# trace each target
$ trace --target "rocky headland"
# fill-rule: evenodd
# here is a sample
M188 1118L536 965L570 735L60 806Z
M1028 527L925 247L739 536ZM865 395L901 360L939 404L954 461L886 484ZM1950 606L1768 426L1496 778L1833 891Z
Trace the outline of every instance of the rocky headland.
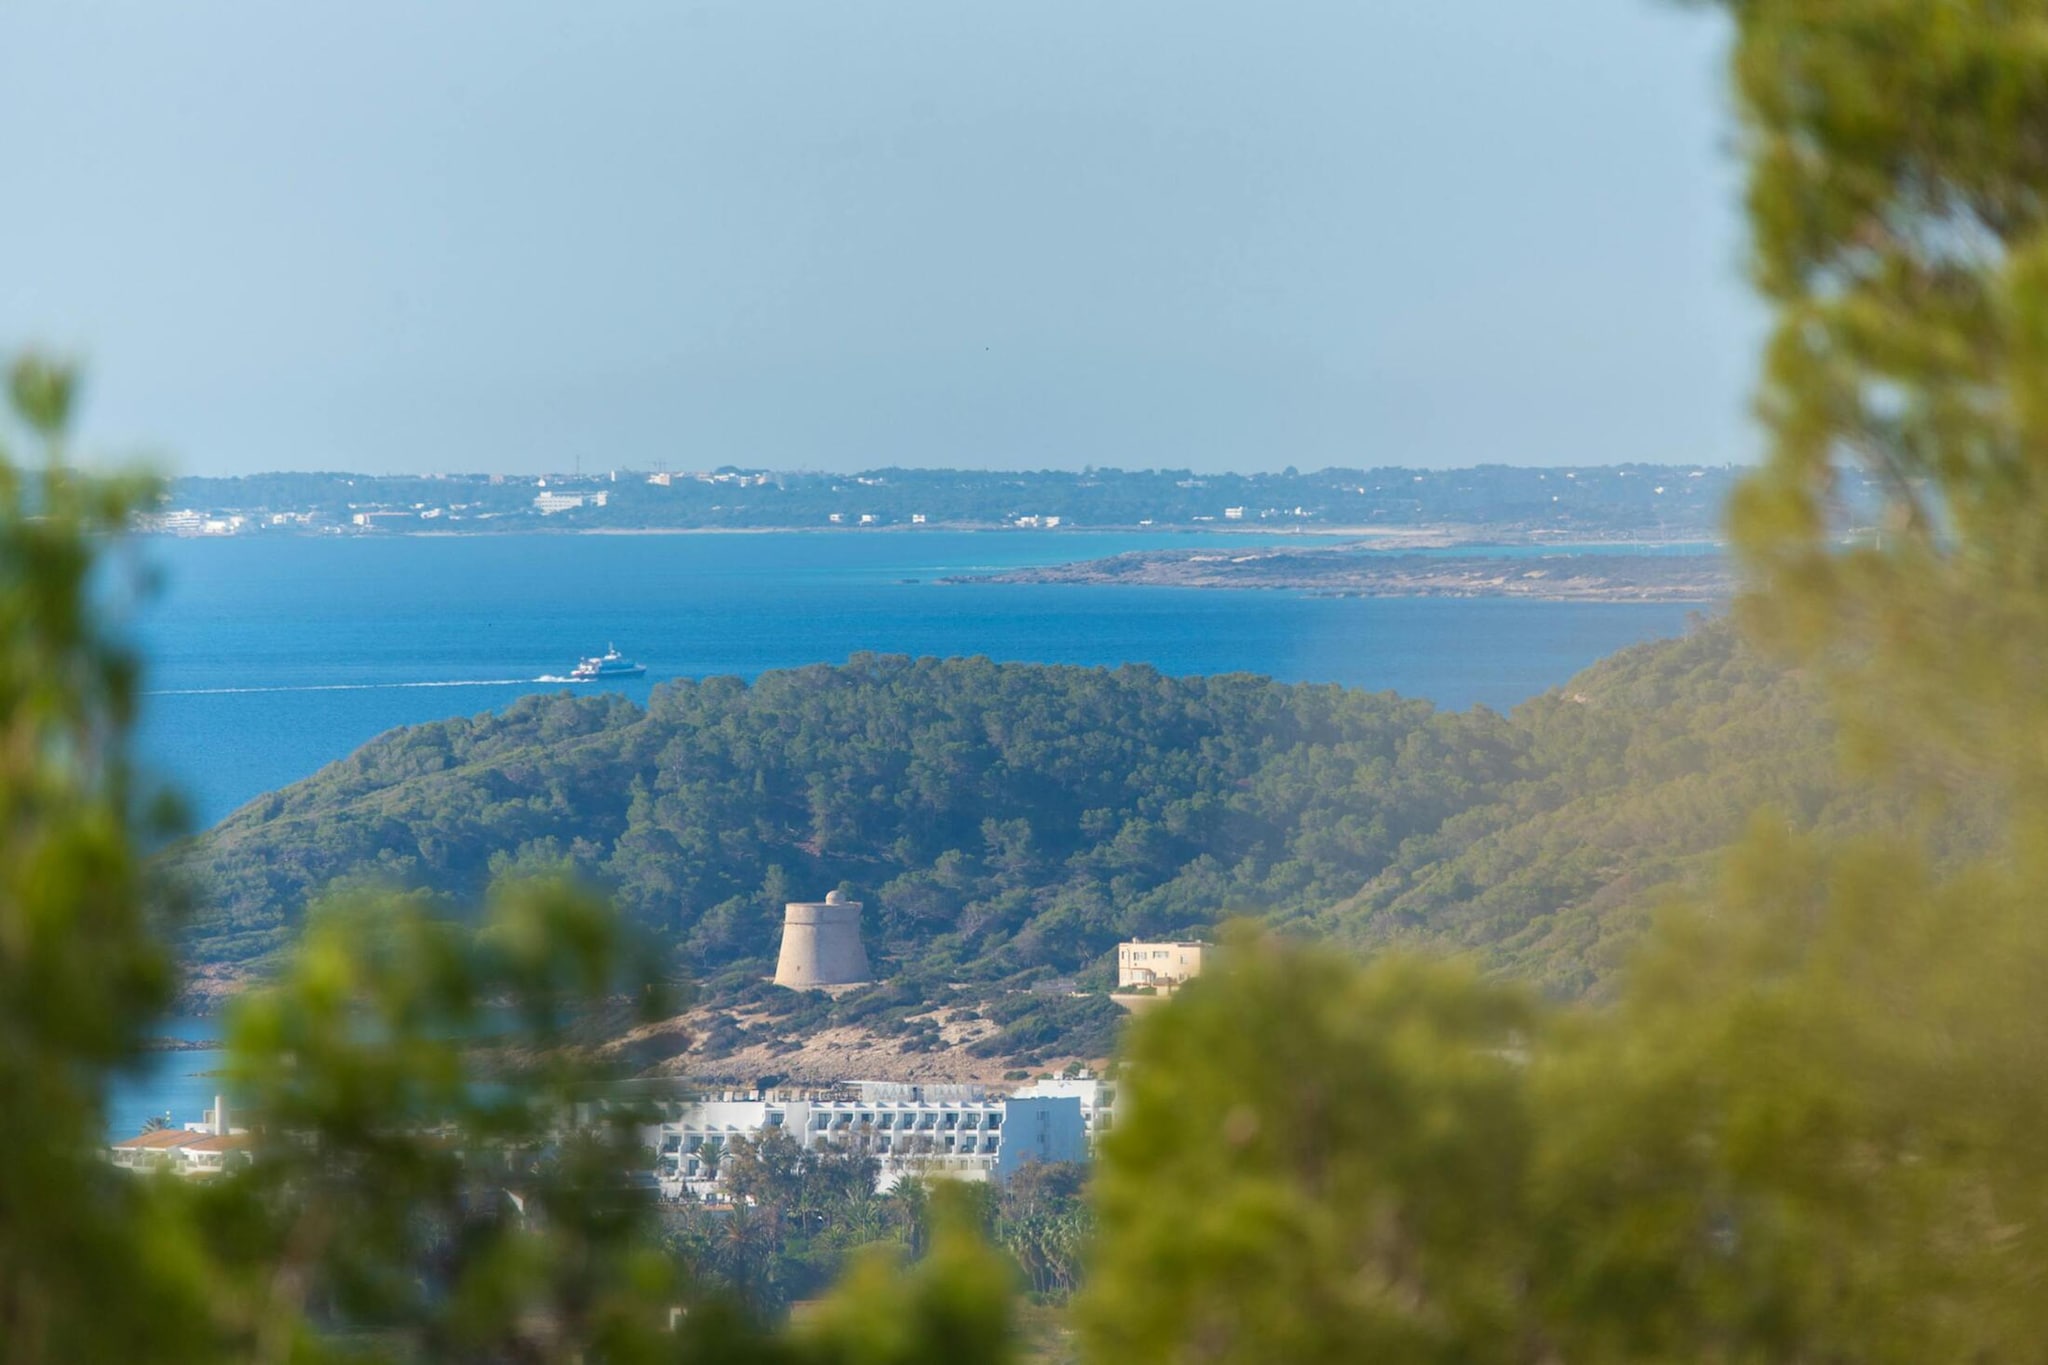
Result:
M1506 597L1563 601L1718 602L1733 593L1734 580L1729 562L1720 553L1659 553L1559 551L1415 553L1357 544L1326 548L1182 549L1137 551L1097 560L949 578L946 582L1049 583L1300 591L1316 595L1364 597Z

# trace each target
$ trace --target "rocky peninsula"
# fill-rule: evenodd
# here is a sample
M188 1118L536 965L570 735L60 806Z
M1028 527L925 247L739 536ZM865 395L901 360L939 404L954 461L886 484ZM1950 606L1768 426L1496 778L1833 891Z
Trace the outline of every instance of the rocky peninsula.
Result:
M1334 547L1299 548L1150 550L1067 564L952 577L942 581L960 583L1050 583L1292 591L1327 596L1374 597L1507 597L1557 601L1718 602L1731 595L1735 581L1728 561L1720 553L1638 553L1623 549L1546 553L1540 549L1423 553L1351 544Z

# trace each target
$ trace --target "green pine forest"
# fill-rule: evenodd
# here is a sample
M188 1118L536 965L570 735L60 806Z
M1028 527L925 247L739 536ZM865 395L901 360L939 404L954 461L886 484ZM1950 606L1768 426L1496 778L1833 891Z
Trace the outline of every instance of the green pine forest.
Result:
M717 1000L767 996L783 902L841 888L865 902L870 951L889 985L840 1005L839 1014L888 1026L935 1004L998 1001L1004 1032L989 1051L1107 1050L1113 1007L1010 994L1036 981L1071 975L1083 990L1109 986L1118 939L1203 934L1228 917L1251 916L1362 949L1395 944L1462 951L1562 998L1598 995L1659 898L1705 874L1714 853L1770 811L1805 830L1856 830L1880 815L1872 789L1843 782L1818 699L1803 682L1753 655L1724 621L1700 621L1686 637L1628 649L1510 714L1441 711L1420 700L1240 675L1174 678L1142 666L1111 670L864 655L845 664L663 685L645 710L615 695L531 696L503 712L396 730L306 780L250 804L182 852L207 906L191 928L190 959L214 981L266 965L288 944L309 900L367 882L406 885L470 905L500 876L567 871L608 893ZM791 1027L819 1022L819 1011L782 1004Z

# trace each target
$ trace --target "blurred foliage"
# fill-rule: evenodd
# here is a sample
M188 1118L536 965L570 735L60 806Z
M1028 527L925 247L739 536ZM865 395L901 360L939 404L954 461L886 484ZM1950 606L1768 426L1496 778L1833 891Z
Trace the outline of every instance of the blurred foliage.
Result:
M151 487L146 481L89 479L65 464L64 432L75 385L64 366L32 355L14 362L6 377L15 430L0 430L0 1138L15 1152L0 1197L0 1350L24 1360L110 1359L143 1349L154 1314L173 1330L192 1310L174 1276L154 1274L158 1211L99 1160L101 1089L110 1073L136 1064L152 1021L172 996L174 968L161 932L178 899L142 859L165 831L150 817L124 752L135 709L136 662L85 605L98 541L123 527L126 507ZM100 1313L110 1282L136 1285L135 1315Z
M2039 1141L2048 1095L2037 1003L2048 982L2048 917L2040 913L2045 849L1936 880L1910 850L1875 842L1831 846L1766 825L1742 845L1713 897L1668 914L1611 1007L1559 1009L1440 961L1388 956L1370 965L1249 933L1232 940L1222 965L1134 1024L1115 1129L1103 1140L1095 1196L1102 1232L1078 1311L1091 1358L1121 1361L2032 1360L2048 1327L2048 1303L2035 1291L2048 1264L2048 1153Z
M1093 1357L1112 1361L1486 1360L1477 1343L1513 1336L1518 1279L1525 1269L1517 1211L1533 1138L1525 1073L1513 1056L1533 1018L1530 1002L1511 988L1485 986L1467 969L1392 958L1368 971L1329 952L1291 951L1241 932L1224 944L1223 964L1138 1021L1127 1044L1117 1124L1101 1141L1096 1198L1104 1236L1080 1307Z
M563 885L521 884L500 894L477 927L454 923L402 898L331 908L310 928L285 977L239 1002L229 1017L230 1087L263 1134L256 1161L220 1197L240 1206L222 1260L246 1259L259 1276L246 1321L260 1344L287 1332L367 1336L399 1354L432 1359L573 1358L586 1349L614 1359L649 1359L666 1329L666 1308L678 1293L673 1266L655 1250L650 1203L634 1182L647 1106L606 1102L606 1073L578 1038L577 1015L623 995L650 1011L666 1005L648 954L634 951L605 907Z
M976 1225L982 1236L1010 1258L1020 1285L1037 1303L1064 1304L1077 1287L1095 1224L1084 1194L1088 1168L1083 1164L1028 1163L1002 1185L956 1188L943 1178L903 1173L882 1193L875 1187L880 1163L857 1147L803 1148L784 1131L773 1128L756 1139L735 1137L717 1159L721 1190L707 1202L686 1198L661 1208L662 1238L708 1287L720 1289L757 1316L771 1319L825 1294L862 1249L880 1247L917 1259L933 1247L939 1221L958 1212ZM947 1204L934 1198L941 1189L966 1203Z
M2048 118L2048 9L2026 0L1730 0L1757 281L1776 312L1759 405L1771 441L1765 466L1736 496L1732 529L1762 588L1744 606L1750 624L1824 676L1860 750L1929 789L1997 789L2036 799L2048 766L2048 719L2037 699L2048 650L2048 245L2048 146L2038 132ZM1886 495L1882 535L1854 547L1839 545L1838 493L1861 475Z
M858 1257L840 1284L792 1332L806 1359L834 1365L952 1365L963 1360L1001 1365L1013 1357L1006 1345L1012 1335L1013 1269L985 1242L977 1213L979 1190L942 1181L932 1191L932 1229L929 1246L914 1264L906 1266L899 1252L885 1247L870 1248Z

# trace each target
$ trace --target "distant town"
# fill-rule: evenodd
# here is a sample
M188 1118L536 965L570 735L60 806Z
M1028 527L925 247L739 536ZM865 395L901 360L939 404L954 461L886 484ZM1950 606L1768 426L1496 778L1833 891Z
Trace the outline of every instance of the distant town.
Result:
M1470 527L1534 539L1689 539L1713 536L1740 466L1627 465L1553 468L1486 466L1453 470L1386 468L1199 475L1185 470L982 471L884 468L851 475L722 467L700 471L610 469L549 475L276 473L234 477L184 477L171 482L157 510L138 519L144 531L181 536L429 534L526 531L875 530L938 527L1040 531L1083 529L1245 530L1323 532Z

